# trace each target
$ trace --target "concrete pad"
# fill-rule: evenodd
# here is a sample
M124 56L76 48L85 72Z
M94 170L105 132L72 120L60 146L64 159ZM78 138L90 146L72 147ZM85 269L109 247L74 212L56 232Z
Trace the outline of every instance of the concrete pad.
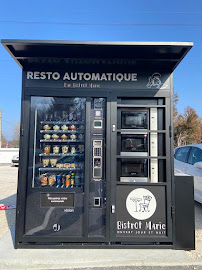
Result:
M196 261L190 258L185 251L159 249L155 250L147 249L44 249L21 249L15 250L13 246L14 230L14 225L10 231L5 234L0 240L0 269L23 269L21 270L30 269L66 269L102 267L134 266L155 266L200 265L202 266L202 261Z
M17 167L13 167L10 165L1 165L0 168L0 176L1 174L0 181L0 204L7 205L16 205L16 201L17 183L17 175L18 169ZM15 214L16 210L15 209L11 210L0 211L0 237L1 237L7 232L8 232L11 227L15 224Z

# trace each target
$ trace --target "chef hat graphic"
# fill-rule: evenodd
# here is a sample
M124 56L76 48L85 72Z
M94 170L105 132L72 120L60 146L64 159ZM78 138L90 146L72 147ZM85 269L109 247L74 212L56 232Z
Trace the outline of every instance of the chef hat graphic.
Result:
M151 88L152 86L158 88L160 88L162 86L161 79L160 81L161 74L157 72L156 72L152 74L153 75L149 77L149 81L147 85L148 88Z

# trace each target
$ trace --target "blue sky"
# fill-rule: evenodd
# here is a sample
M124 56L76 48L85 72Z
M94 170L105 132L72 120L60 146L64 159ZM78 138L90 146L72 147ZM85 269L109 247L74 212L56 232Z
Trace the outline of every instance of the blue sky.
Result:
M134 0L117 1L103 0L102 1L92 0L85 1L79 0L75 1L63 0L23 1L18 1L1 1L0 6L0 39L31 39L76 40L131 41L194 41L194 46L186 57L174 72L174 88L178 93L179 97L178 108L179 113L183 113L185 107L190 106L194 108L199 116L202 117L202 83L201 79L202 67L202 0L194 0L190 1L186 0L155 1L147 0L138 1ZM21 80L21 70L18 66L2 46L0 46L0 108L2 112L3 119L2 126L3 133L8 139L12 139L12 127L20 118ZM69 23L81 23L80 25L68 24ZM111 24L123 24L121 25L109 25Z

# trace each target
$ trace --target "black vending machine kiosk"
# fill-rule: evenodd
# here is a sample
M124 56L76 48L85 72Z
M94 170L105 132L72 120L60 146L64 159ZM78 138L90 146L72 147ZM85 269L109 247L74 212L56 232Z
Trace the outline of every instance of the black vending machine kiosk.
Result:
M22 100L21 123L20 160L18 186L15 248L48 247L124 247L194 249L194 229L193 186L192 179L186 178L188 184L184 185L181 179L174 178L173 167L172 107L173 89L173 81L172 72L194 44L187 42L97 42L2 40L3 45L22 69ZM182 190L186 196L181 196Z

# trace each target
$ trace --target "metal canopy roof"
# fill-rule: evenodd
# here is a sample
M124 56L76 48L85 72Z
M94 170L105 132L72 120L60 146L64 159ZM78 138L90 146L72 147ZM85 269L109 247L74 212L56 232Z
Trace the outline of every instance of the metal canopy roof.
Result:
M122 60L122 65L132 64L140 68L162 68L172 72L178 65L193 46L193 42L118 42L96 41L62 41L40 40L1 40L1 42L5 48L18 64L22 68L39 67L43 68L52 67L63 67L71 64L68 60L72 60L71 63L77 63L81 64L81 59L90 60L91 62L85 60L82 64L88 64L92 62L95 65L99 63L94 60L99 59L104 59L107 66L107 61L113 61L114 65Z

